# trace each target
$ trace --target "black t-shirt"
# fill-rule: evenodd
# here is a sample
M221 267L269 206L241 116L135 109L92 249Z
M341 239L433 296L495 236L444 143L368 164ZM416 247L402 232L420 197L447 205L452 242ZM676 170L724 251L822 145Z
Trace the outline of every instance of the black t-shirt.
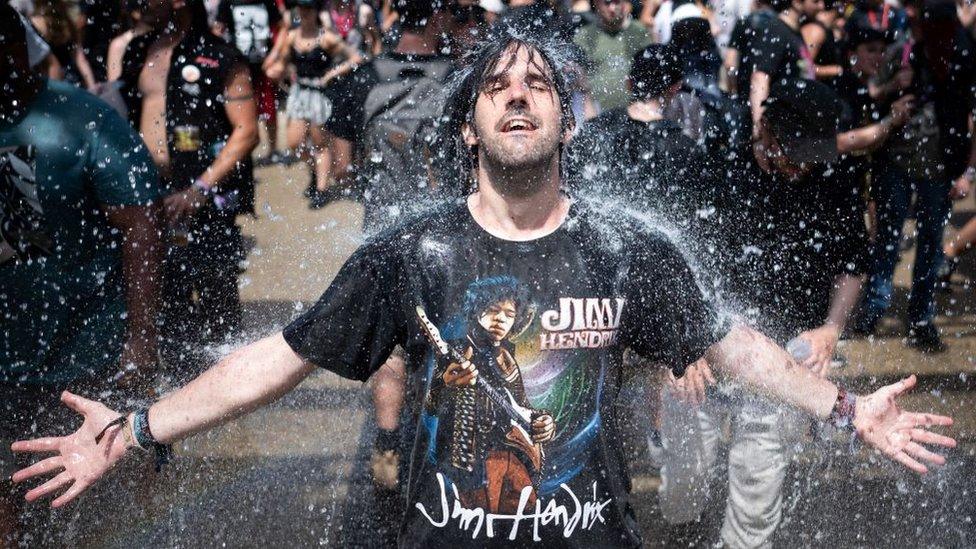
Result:
M812 59L800 33L794 30L777 17L768 18L751 42L752 72L760 71L770 75L772 85L783 79L814 79Z
M346 377L364 381L382 365L397 344L405 349L417 429L410 469L407 506L399 540L404 546L455 547L459 544L528 544L536 535L545 546L637 546L640 542L620 462L620 440L602 419L612 402L625 348L681 372L726 332L679 250L659 234L621 213L596 211L575 203L562 227L548 235L525 243L494 238L475 222L464 202L438 208L419 219L377 236L355 252L314 307L283 330L286 341L301 357ZM484 383L462 388L447 386L443 377L450 361L439 357L418 323L417 307L422 307L445 341L458 353L467 353ZM547 413L555 422L555 437L539 446L509 444L524 438L513 425L508 407L519 407L530 419ZM512 518L521 510L523 521Z
M768 9L760 9L736 21L731 34L728 46L736 50L739 55L739 66L736 78L738 97L748 100L751 83L751 75L753 71L753 53L752 44L769 20L777 18L775 12Z
M106 48L112 39L122 32L121 16L121 3L116 1L92 0L79 0L78 5L79 9L85 17L85 26L83 36L83 46L86 51L92 48Z
M618 198L644 210L653 210L687 231L697 220L696 212L708 208L714 186L709 159L702 148L682 132L681 127L673 121L661 120L646 122L635 120L628 115L625 107L606 111L583 125L568 147L570 181L576 181L583 191Z
M228 40L233 45L246 57L251 64L260 64L270 51L273 45L272 30L279 25L282 19L281 14L274 0L220 0L215 20L226 27Z

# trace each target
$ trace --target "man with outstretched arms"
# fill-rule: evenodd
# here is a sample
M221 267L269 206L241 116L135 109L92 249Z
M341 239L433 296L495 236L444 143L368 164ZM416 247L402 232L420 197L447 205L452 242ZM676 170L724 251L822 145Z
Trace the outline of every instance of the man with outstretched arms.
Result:
M124 413L66 392L64 402L84 416L84 425L72 435L16 442L15 451L54 454L15 475L17 483L40 476L51 478L27 493L29 501L61 492L52 503L63 507L103 475L128 451L139 446L166 454L164 446L245 414L289 392L319 365L346 377L363 380L383 364L396 344L405 348L408 375L425 393L440 386L440 398L417 398L410 403L418 423L399 544L424 547L538 543L577 546L639 546L641 542L619 461L621 441L606 418L625 348L682 373L685 366L705 356L717 374L801 410L819 420L854 430L865 444L919 473L945 460L922 445L954 446L954 439L928 431L931 426L952 424L950 417L901 411L896 399L915 385L914 376L864 396L854 396L796 364L786 352L756 330L724 320L703 294L684 256L669 240L619 211L606 211L568 199L560 174L561 154L574 126L562 65L568 58L557 42L509 32L493 37L471 53L453 83L445 114L452 140L441 145L458 155L458 177L474 172L478 188L467 196L372 239L353 254L316 305L280 332L235 351L202 375L145 410ZM496 424L488 447L452 460L453 434L487 417ZM519 322L485 323L482 305L466 306L470 289L480 296L491 278L513 291L483 301ZM493 454L528 473L513 500L512 477L491 474ZM465 382L472 398L460 409L455 394ZM485 326L497 336L464 343ZM529 459L527 443L539 445L538 460ZM482 470L481 483L469 477Z

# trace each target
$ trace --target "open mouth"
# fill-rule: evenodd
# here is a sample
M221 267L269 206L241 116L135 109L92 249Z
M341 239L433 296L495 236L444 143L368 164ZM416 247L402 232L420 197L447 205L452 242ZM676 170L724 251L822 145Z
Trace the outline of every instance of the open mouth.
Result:
M513 118L506 121L501 128L501 132L505 133L520 132L526 132L535 131L537 128L533 122L525 118Z

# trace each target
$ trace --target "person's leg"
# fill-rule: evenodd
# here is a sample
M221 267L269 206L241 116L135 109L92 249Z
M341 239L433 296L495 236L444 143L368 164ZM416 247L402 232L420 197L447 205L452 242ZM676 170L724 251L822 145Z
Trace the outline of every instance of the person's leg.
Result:
M914 183L917 189L916 213L917 227L917 245L911 294L909 300L908 320L910 326L931 323L935 315L934 296L938 269L942 260L942 240L951 205L948 193L950 183L945 180L921 180Z
M684 525L698 520L708 501L710 494L710 483L717 457L720 432L718 411L712 408L697 409L681 402L674 397L670 390L663 388L661 400L661 439L663 450L663 465L661 469L661 484L659 490L659 504L663 518L671 525Z
M313 155L314 157L313 166L316 176L316 187L319 192L324 192L329 188L332 182L332 153L331 148L333 139L331 133L321 125L310 124L310 137L313 147Z
M873 331L874 326L890 305L892 290L892 277L899 258L899 248L904 221L907 214L911 193L909 182L903 171L893 166L889 166L877 173L875 194L877 214L877 229L871 252L871 263L858 328L868 331Z
M159 325L161 357L166 368L165 373L177 376L198 344L197 337L200 328L196 322L196 306L194 302L191 272L192 268L188 257L187 242L182 238L179 244L171 244L168 250L163 270L163 285L161 295L160 321Z
M724 521L721 530L721 539L728 547L769 547L774 533L781 519L782 507L782 488L790 458L790 449L784 442L784 428L795 421L795 417L764 404L752 401L745 404L733 420L732 442L729 453L729 490Z
M239 262L243 255L242 242L239 228L235 224L233 216L218 213L207 218L200 244L194 248L197 268L194 281L197 289L199 309L202 323L205 327L206 343L221 342L239 327L242 315L238 282Z
M399 449L401 440L400 421L404 399L406 374L403 351L397 348L378 371L373 374L370 381L377 431L377 436L371 461L371 465L374 481L377 485L390 490L396 489L399 479Z
M296 118L289 118L286 127L286 146L299 160L304 162L310 166L311 175L309 183L304 193L306 197L310 197L315 189L315 175L314 166L307 143L308 130L309 126L308 122L304 120Z

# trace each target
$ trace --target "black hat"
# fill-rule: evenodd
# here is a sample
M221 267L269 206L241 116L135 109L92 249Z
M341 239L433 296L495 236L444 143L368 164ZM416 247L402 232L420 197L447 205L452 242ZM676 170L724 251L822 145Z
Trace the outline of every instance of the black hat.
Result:
M629 76L632 88L631 93L634 98L640 99L661 97L666 89L682 78L682 66L674 48L659 44L651 44L636 53L633 57Z
M844 105L835 92L828 86L817 81L796 79L780 81L771 88L769 96L763 104L765 108L763 116L766 123L776 137L779 144L786 156L795 163L823 163L835 160L838 154L836 140Z

